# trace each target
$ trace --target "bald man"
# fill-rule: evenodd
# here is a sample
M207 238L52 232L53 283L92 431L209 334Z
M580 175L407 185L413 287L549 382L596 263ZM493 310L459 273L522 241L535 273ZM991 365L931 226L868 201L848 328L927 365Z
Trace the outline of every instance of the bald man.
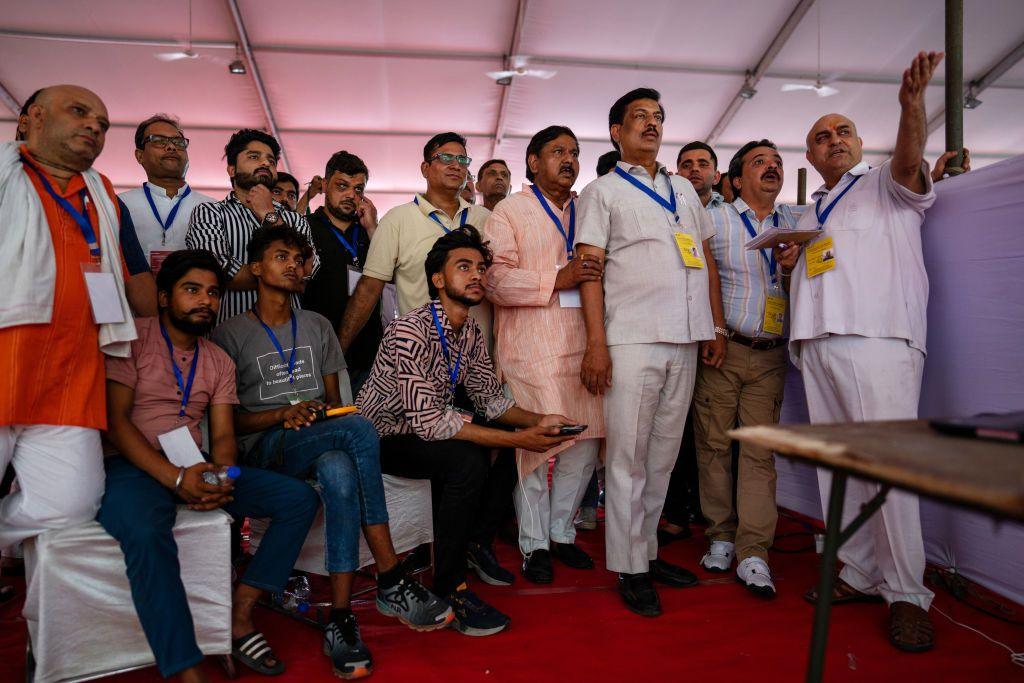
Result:
M807 135L807 158L825 181L812 195L815 211L805 211L796 229L823 231L796 259L796 247L777 254L785 277L790 278L791 323L790 350L793 361L802 371L811 423L914 419L917 415L925 352L928 281L922 256L921 227L924 212L934 201L931 178L922 154L928 134L923 94L943 54L921 52L904 73L899 95L901 114L893 157L872 169L862 159L862 141L852 120L840 114L829 114L816 121ZM923 584L925 560L917 496L893 490L879 512L838 550L844 566L831 597L833 604L875 601L889 603L891 644L904 651L924 651L934 646L934 634L927 612L934 594ZM877 492L880 486L851 478L847 484L843 517L844 527ZM819 479L823 510L827 510L832 476L821 469ZM819 597L813 589L806 598L813 603Z
M8 143L0 147L0 221L20 217L23 222L38 214L52 242L55 281L40 281L32 271L32 249L27 244L25 260L8 259L1 281L11 288L0 305L0 472L12 463L21 489L0 501L0 548L49 530L93 520L103 494L104 470L99 431L106 428L104 360L83 269L125 268L120 253L104 261L103 248L117 244L116 233L104 239L98 209L108 216L117 216L117 200L109 180L99 175L104 192L90 192L84 175L102 151L109 122L106 107L96 94L77 86L56 86L44 89L27 110L26 144ZM52 310L49 316L24 302L38 301L41 286L52 289ZM123 295L96 289L96 294L124 311ZM12 242L32 233L9 232L4 247L13 248Z

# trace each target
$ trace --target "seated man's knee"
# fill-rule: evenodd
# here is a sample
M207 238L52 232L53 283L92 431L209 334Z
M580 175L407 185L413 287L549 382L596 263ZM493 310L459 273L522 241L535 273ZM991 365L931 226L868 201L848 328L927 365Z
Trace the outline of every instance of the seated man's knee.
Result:
M316 463L316 469L317 477L323 489L330 489L343 495L350 494L354 495L357 487L357 473L350 456L345 451L328 451L320 455Z

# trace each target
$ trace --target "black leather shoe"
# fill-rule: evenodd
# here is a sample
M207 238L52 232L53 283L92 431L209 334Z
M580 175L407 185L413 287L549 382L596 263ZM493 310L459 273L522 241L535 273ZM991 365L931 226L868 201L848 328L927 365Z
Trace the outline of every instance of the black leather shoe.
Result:
M631 611L642 616L653 617L661 615L660 599L652 583L649 574L628 574L620 573L618 577L618 586L620 594L627 608Z
M692 534L689 524L685 524L680 532L673 533L661 528L657 530L657 539L659 547L662 547L676 541L691 538Z
M673 587L690 587L698 584L698 579L696 575L684 568L671 564L660 559L656 559L649 563L649 571L651 579L666 585Z
M594 568L594 561L586 552L574 544L552 542L551 547L551 555L556 559L571 568L578 569L590 569Z
M525 557L522 566L522 573L525 579L532 583L543 584L548 584L552 582L553 578L553 571L550 552L545 549L537 549Z

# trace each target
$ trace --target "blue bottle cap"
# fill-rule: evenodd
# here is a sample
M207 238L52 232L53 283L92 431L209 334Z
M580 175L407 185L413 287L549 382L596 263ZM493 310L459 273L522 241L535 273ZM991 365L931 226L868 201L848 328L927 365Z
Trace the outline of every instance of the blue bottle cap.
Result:
M235 466L228 466L226 474L231 479L237 479L240 475L241 472L239 467Z
M309 609L309 604L305 602L299 602L296 609L300 613L306 613Z

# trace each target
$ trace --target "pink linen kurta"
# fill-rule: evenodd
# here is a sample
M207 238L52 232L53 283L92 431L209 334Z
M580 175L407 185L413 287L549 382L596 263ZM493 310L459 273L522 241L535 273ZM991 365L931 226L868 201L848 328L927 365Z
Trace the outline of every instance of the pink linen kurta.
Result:
M602 438L605 434L601 397L590 394L581 383L579 375L586 339L582 308L561 308L554 285L558 268L567 264L566 241L529 187L525 185L523 190L500 202L495 208L484 227L483 234L494 254L494 261L487 278L487 296L493 304L496 335L494 359L503 380L507 382L518 406L533 412L562 414L589 426L579 439ZM529 473L552 456L576 442L571 441L543 453L516 450L521 476ZM569 229L569 207L566 203L560 216L564 229ZM548 201L557 215L560 210Z

